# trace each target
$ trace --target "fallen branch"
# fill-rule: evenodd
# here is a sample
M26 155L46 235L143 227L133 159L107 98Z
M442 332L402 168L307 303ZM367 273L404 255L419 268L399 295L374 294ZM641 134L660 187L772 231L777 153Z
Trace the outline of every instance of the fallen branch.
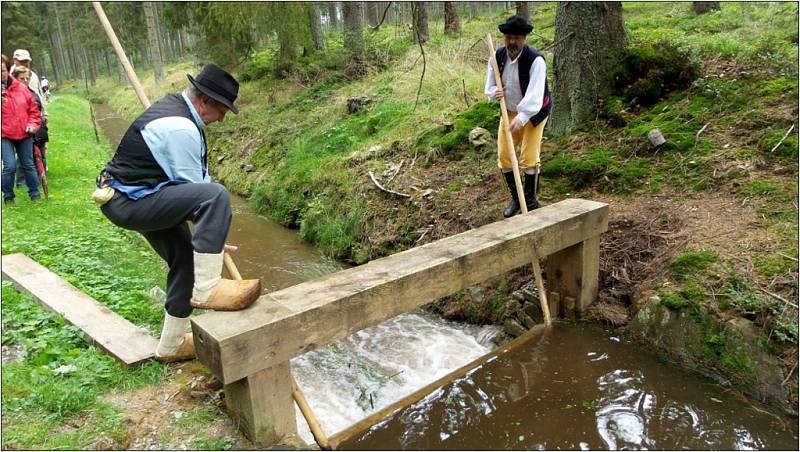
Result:
M701 133L704 132L710 123L707 123L696 133L695 138L698 138Z
M794 372L797 367L798 363L796 361L795 363L791 369L787 374L785 378L782 382L781 386L785 386L789 379L790 379Z
M404 163L405 163L405 159L402 159L397 169L394 173L385 183L387 185L398 175L402 168Z
M570 32L565 36L557 41L554 41L549 44L540 50L541 52L546 51L560 43L572 36L575 32Z
M783 137L770 151L770 153L774 152L785 140L794 128L794 123L787 131Z
M420 237L416 240L415 239L414 245L415 245L421 241L432 229L433 231L433 227L429 227L427 228L426 228Z
M793 261L798 262L798 259L794 257L786 255L782 253L776 253L778 254Z
M372 171L368 172L370 178L375 185L381 190L388 193L398 196L408 198L410 198L410 195L390 190L382 186L376 179Z
M384 11L383 16L381 20L377 25L373 27L372 26L368 27L373 31L377 32L380 28L387 16L387 13L390 8L392 4L391 0L387 5Z
M758 289L766 294L771 296L795 308L798 308L798 305L791 302L782 297L763 288L759 286L756 286Z

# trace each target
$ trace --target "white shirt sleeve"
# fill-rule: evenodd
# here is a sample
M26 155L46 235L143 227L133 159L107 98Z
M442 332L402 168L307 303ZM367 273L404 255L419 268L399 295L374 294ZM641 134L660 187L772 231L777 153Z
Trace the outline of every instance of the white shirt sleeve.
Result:
M543 57L536 58L530 69L530 80L525 94L523 98L517 106L517 115L515 119L519 119L524 126L531 117L535 115L541 110L544 93L546 74L546 63Z
M163 117L150 122L142 130L142 137L147 144L154 158L170 180L177 182L191 182L195 183L210 182L208 174L203 174L203 162L202 158L203 146L200 134L195 125L188 119L180 117Z
M496 90L497 88L493 69L490 58L487 62L488 67L487 74L487 79L485 85L485 94L490 102L495 99Z

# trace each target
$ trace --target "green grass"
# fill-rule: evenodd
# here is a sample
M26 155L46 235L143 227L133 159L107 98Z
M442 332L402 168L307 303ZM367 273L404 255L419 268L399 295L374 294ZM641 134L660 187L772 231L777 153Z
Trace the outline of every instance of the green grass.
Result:
M673 277L679 280L683 280L689 276L696 276L701 272L709 268L717 260L717 256L712 252L705 250L688 250L683 253L672 262L669 266Z
M72 95L60 94L48 105L51 140L48 153L50 198L34 204L18 193L16 206L3 208L2 254L23 253L59 275L81 290L133 323L149 330L156 337L163 317L163 309L146 295L153 286L165 287L166 269L160 259L138 235L118 228L105 219L90 197L96 175L110 157L110 149L104 138L96 145L86 101ZM19 292L8 282L2 282L2 344L23 346L26 352L23 360L2 366L3 447L27 449L87 449L123 447L127 440L127 428L118 409L103 400L102 396L112 389L126 391L161 382L170 372L170 367L153 361L132 369L125 369L109 356L84 341L80 330L66 323L58 314L45 310L30 297ZM216 448L222 444L209 439L209 447Z

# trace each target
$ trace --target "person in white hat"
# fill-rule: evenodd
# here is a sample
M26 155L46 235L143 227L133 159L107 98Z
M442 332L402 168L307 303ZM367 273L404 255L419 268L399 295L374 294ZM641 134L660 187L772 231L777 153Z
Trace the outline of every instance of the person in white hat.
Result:
M38 75L29 67L32 60L29 52L24 49L17 49L13 54L14 63L11 68L11 74L17 66L22 66L31 70L31 77L29 85L29 88L36 92L43 101L45 100L41 87ZM43 103L43 116L47 117L46 109Z

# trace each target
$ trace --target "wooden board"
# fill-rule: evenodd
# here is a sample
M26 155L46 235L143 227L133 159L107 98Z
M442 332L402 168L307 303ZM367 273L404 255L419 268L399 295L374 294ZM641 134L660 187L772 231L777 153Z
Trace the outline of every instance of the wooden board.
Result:
M528 213L494 223L292 287L261 296L251 308L235 312L210 312L192 320L198 356L219 380L230 383L395 316L532 261L534 245L541 258L605 232L608 226L608 205L594 201L570 199Z
M158 341L146 332L99 303L41 265L22 254L2 255L2 275L13 283L18 289L31 295L43 306L60 314L69 322L84 331L86 341L102 349L126 366L136 365L154 357Z

